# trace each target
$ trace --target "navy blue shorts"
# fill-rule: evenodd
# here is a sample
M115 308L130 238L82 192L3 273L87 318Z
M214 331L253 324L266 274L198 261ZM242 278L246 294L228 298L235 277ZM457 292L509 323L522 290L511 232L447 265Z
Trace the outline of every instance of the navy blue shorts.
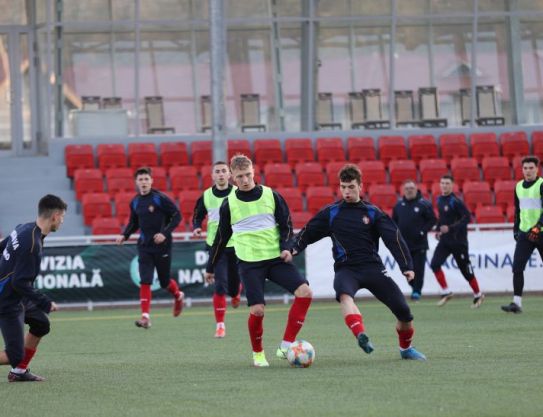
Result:
M240 279L238 269L238 260L235 254L234 248L226 248L218 260L215 266L215 293L219 295L223 295L227 294L231 297L235 297L239 293Z
M362 268L358 267L344 266L337 270L335 274L334 285L334 289L336 293L336 300L339 301L341 294L346 294L354 298L356 294L359 290L364 288L370 291L376 298L387 306L399 321L406 322L413 320L412 314L404 296L399 287L389 275L386 269L378 267L368 267Z
M153 283L154 273L155 269L156 269L161 288L165 288L169 285L171 270L171 249L169 251L158 253L139 251L138 258L140 280L140 284L146 284L150 285Z
M267 278L292 294L303 284L308 283L301 275L296 267L291 263L286 263L280 258L256 262L246 262L240 260L238 266L240 277L244 286L249 307L256 304L265 304L264 294L265 282Z

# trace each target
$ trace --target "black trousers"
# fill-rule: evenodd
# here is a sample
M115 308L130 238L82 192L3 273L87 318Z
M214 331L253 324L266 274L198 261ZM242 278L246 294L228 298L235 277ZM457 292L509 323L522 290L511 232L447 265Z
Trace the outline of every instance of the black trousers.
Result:
M417 292L421 294L424 282L424 277L427 249L418 249L416 250L411 250L410 252L413 262L413 266L415 277L409 284L411 285L413 292Z
M542 259L543 259L543 244L540 242L533 242L528 240L525 233L520 233L516 243L513 261L513 281L514 295L518 296L522 296L524 284L524 271L528 261L530 258L534 250L537 249Z
M232 248L226 248L222 255L218 260L215 267L215 293L219 295L223 295L227 294L231 297L235 297L239 292L240 280L238 269L238 260L235 254L235 250Z
M434 272L438 271L446 260L448 256L452 254L457 264L459 269L466 280L469 281L474 277L473 269L469 257L468 248L468 244L463 242L448 242L441 240L438 244L433 255L431 262L431 268Z

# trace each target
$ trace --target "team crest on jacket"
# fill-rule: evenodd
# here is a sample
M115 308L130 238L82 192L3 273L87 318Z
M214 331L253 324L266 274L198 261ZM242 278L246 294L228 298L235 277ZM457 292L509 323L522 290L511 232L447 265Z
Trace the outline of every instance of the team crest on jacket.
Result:
M449 206L447 205L444 206L444 211L448 211L449 210Z
M417 212L421 211L420 210L419 207L414 207L414 211Z
M153 213L155 209L153 205L149 205L148 209L149 211L149 212Z
M362 218L363 223L367 225L368 223L369 225L370 221L369 216L368 218L365 214Z

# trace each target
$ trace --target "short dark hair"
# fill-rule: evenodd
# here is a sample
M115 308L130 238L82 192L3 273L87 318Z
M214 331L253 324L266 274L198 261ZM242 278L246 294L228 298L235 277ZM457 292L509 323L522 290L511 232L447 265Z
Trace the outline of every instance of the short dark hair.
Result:
M50 218L54 211L63 211L67 210L67 204L59 197L51 194L47 194L39 200L38 209L38 216L45 218Z
M217 161L213 163L213 167L215 167L217 165L225 165L229 166L228 165L226 162L222 161Z
M139 175L149 175L152 179L152 172L151 168L147 167L140 167L142 168L138 168L135 173L134 176L135 180Z
M538 157L533 155L523 157L521 163L523 165L526 163L533 163L537 166L535 167L539 166L540 161Z
M416 187L417 185L416 181L410 178L406 179L405 179L402 184L404 185L408 183L412 183L415 184Z
M350 182L356 180L358 184L361 184L362 174L360 169L357 165L351 164L346 164L339 172L338 176L341 182Z
M443 179L447 179L454 183L454 179L452 175L448 174L446 174L441 177L442 181Z

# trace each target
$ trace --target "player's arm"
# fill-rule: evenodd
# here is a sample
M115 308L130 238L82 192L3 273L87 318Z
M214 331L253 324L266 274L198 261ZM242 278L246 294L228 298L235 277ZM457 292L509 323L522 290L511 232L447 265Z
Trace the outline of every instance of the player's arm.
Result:
M519 239L518 238L519 233L520 229L519 230L520 222L520 203L515 189L514 194L514 206L515 204L514 221L513 232L515 240Z
M455 208L457 215L457 220L453 223L449 225L449 231L454 231L459 228L463 227L467 227L471 220L471 214L464 203L459 199L455 199Z
M296 254L304 250L308 245L316 242L325 237L330 236L329 216L330 218L329 207L326 207L309 220L307 224L291 239L290 244L291 250Z
M380 236L396 261L402 273L413 270L413 264L409 249L402 236L399 229L389 216L380 211L376 211L375 226Z
M164 225L160 233L161 233L165 236L170 236L181 221L182 217L180 211L171 199L166 196L161 194L160 197L162 201L162 205L163 211L169 219L168 223Z
M224 250L233 233L231 225L231 219L228 199L225 198L220 208L219 214L220 216L217 232L214 242L209 252L209 257L205 272L212 275L217 262Z
M5 249L6 248L9 236L7 237L0 242L0 252L3 252Z
M117 243L121 245L124 241L128 240L131 234L138 230L139 226L139 219L135 210L134 204L134 199L130 204L130 214L128 223L125 228L124 232L117 239Z
M425 222L423 226L423 231L426 233L432 230L432 229L435 225L437 221L432 205L430 202L423 201L422 205L423 205L424 209L423 213L423 217L425 220Z
M288 242L292 238L293 234L293 230L291 218L290 211L286 202L282 196L278 192L273 191L273 195L275 202L275 210L274 214L276 221L278 225L280 237L280 251L290 250Z
M195 202L194 212L192 220L192 229L194 233L198 235L201 234L202 224L207 214L207 210L204 203L203 195Z

